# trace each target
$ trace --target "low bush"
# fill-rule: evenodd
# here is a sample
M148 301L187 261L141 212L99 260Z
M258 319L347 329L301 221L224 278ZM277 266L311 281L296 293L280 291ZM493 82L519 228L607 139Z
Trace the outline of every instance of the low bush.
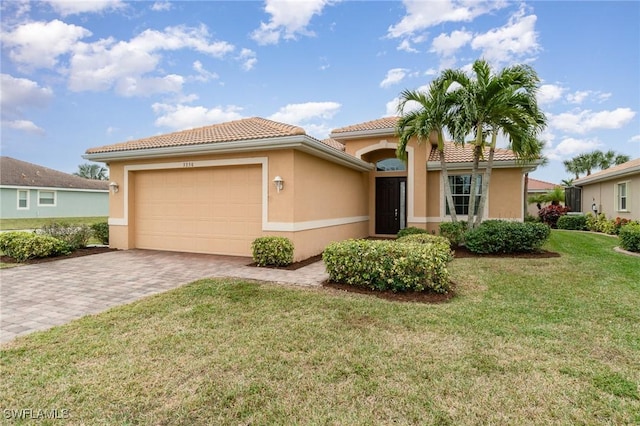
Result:
M586 216L582 215L564 215L559 218L557 222L557 229L574 230L587 230L586 224L587 220Z
M570 208L565 206L555 205L550 205L539 210L538 214L542 222L553 228L557 228L557 223L560 217L567 214L570 210Z
M446 263L450 260L450 250L446 250L437 244L423 244L407 242L399 244L395 241L375 240L347 240L339 242L332 243L323 251L323 260L332 281L379 291L388 290L395 292L432 290L439 293L445 293L450 289L449 274Z
M406 227L408 228L401 229L397 234L397 238L401 238L408 235L423 234L428 234L428 232L426 229L414 227Z
M586 225L588 230L595 232L600 232L612 235L616 235L617 231L615 222L613 220L609 220L604 213L599 213L597 216L592 214L590 211L586 215Z
M72 250L67 243L59 239L50 236L27 232L15 231L17 232L6 232L0 234L0 250L6 255L11 257L20 262L35 258L40 258L52 256L69 254Z
M450 241L451 247L455 248L459 246L464 243L464 239L465 233L467 229L467 223L462 221L456 222L446 222L440 223L439 227L439 231L440 235L446 238Z
M438 248L451 254L449 260L453 260L453 257L451 253L451 245L449 240L445 237L428 234L410 234L412 235L407 235L396 240L397 243L407 243L428 244L432 244Z
M550 227L542 223L528 223L491 220L482 223L479 227L468 231L465 235L465 243L467 248L474 253L480 254L505 253L532 252L539 249L548 238L550 234Z
M623 249L634 252L640 252L640 223L630 223L620 228L619 236L620 245Z
M100 223L95 223L90 226L93 232L94 237L100 241L104 245L109 245L109 226L107 222L98 222Z
M528 223L535 222L540 222L540 218L537 216L531 215L530 213L526 213L526 215L524 219L524 222Z
M252 252L254 262L259 266L287 266L293 262L294 246L289 238L272 236L256 238L252 243Z
M53 222L42 227L38 232L45 235L62 240L73 250L85 247L92 235L91 229L86 224L78 225L74 225L70 224Z

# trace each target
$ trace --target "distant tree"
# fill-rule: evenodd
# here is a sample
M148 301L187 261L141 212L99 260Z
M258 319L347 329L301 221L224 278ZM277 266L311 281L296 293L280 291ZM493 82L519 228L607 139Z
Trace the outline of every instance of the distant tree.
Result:
M598 150L596 150L589 153L585 153L578 155L570 160L566 160L563 162L566 171L575 175L575 179L579 179L581 174L590 175L594 169L607 169L614 165L618 165L630 161L630 156L615 153L612 149L604 153Z
M72 174L88 179L99 180L108 180L108 169L98 164L85 163L78 166L78 171Z
M617 154L614 150L610 150L604 153L598 151L599 161L599 166L601 170L607 169L615 165L619 165L624 163L630 161L630 156L622 154Z
M573 183L574 179L572 178L568 179L563 179L561 182L562 186L565 187L569 187L573 186Z

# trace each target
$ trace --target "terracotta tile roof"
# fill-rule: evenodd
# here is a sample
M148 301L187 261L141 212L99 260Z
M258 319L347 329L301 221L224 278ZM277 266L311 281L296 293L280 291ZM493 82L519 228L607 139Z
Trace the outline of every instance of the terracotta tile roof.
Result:
M137 150L203 144L282 137L306 134L304 130L300 127L273 121L257 117L253 117L192 129L115 144L87 149L87 154L121 151Z
M345 145L336 140L332 138L328 138L321 141L321 142L325 144L341 151L345 151Z
M395 132L395 127L399 118L397 117L386 117L382 118L357 124L344 127L332 130L332 134L346 133L350 132L371 131L387 129L393 129Z
M35 187L56 188L79 189L108 190L109 182L105 181L87 179L23 161L4 156L0 158L0 185L13 186Z
M470 143L463 146L454 144L453 142L445 142L445 161L448 163L456 163L473 162L473 147ZM494 161L513 161L517 160L517 156L511 150L499 148L496 148L494 155ZM437 149L432 149L428 159L429 162L439 162L440 160ZM489 153L489 148L485 148L484 153L484 159L487 160Z
M559 185L552 183L535 179L533 178L529 178L528 181L528 190L531 191L544 191L553 190L556 186L560 186Z
M640 158L637 158L625 163L603 170L593 173L590 175L574 180L573 184L578 186L587 183L600 181L631 173L640 173Z

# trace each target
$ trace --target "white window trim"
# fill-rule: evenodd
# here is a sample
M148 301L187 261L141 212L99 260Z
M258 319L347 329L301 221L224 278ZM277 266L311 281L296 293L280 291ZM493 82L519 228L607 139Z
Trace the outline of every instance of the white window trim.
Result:
M616 182L614 188L614 211L622 213L629 213L630 211L629 206L630 208L630 186L631 180ZM626 205L626 209L620 209L620 199L619 188L621 184L625 184L626 194L625 193Z
M442 176L439 176L440 186L440 219L451 220L451 215L446 213L446 199L444 189ZM487 197L485 203L484 210L482 214L482 220L488 220L489 205L489 201L490 191L487 187ZM455 173L449 173L448 176L454 176L471 175L472 173L470 170L469 172ZM468 215L463 215L457 214L456 216L459 221L464 221L468 220ZM480 173L479 176L483 176L482 179L484 179L484 173ZM482 190L482 184L481 187Z
M57 192L53 190L38 190L38 195L37 193L38 201L38 207L56 207L57 205ZM41 204L40 201L41 197L40 196L42 192L53 193L53 204Z
M17 193L17 210L29 210L30 208L30 191L27 189L18 189L16 195ZM21 207L20 204L20 193L22 192L26 192L27 196L26 197L26 207Z

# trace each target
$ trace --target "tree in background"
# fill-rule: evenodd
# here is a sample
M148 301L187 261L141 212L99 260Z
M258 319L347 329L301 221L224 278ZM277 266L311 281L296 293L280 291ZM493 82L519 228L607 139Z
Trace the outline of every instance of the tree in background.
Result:
M575 179L579 179L581 174L591 175L592 171L596 169L604 170L616 165L622 164L630 160L629 156L622 154L618 154L611 150L604 152L596 150L589 153L585 153L578 155L570 160L566 160L563 162L566 171L575 175Z
M80 177L88 179L97 180L109 180L108 172L107 168L98 164L85 163L78 166L78 171L72 174Z

